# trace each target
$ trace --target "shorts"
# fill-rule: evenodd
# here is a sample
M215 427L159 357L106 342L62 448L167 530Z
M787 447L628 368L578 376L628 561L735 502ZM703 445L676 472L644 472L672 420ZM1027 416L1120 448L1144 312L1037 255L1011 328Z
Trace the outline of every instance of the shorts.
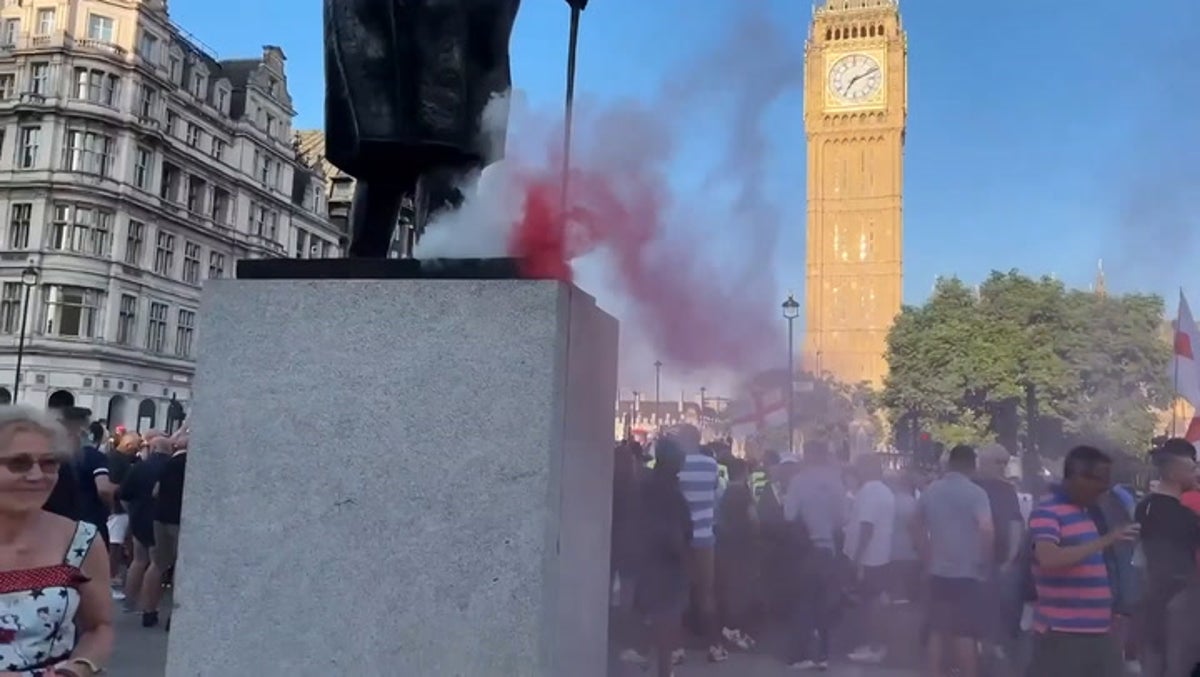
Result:
M128 534L129 526L129 517L125 514L118 514L114 515L110 515L107 520L107 526L109 534L109 543L112 545L123 545Z
M952 578L932 576L929 579L929 591L928 618L930 631L945 636L960 638L982 639L986 626L982 609L987 605L984 593L984 585L981 581L970 578Z
M864 566L862 579L858 582L857 591L861 601L877 601L891 590L893 577L892 570L887 564L879 566Z
M178 552L179 525L170 525L155 521L154 528L154 546L151 550L152 561L161 573L175 566Z

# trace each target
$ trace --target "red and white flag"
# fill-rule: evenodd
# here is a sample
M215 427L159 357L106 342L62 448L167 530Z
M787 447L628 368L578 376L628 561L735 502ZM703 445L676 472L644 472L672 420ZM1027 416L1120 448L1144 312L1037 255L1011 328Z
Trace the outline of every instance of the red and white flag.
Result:
M1173 355L1170 366L1172 382L1178 396L1186 400L1196 409L1200 411L1200 359L1200 332L1196 325L1187 300L1181 290L1177 317L1174 324ZM1191 421L1185 436L1191 442L1200 441L1200 416Z
M787 384L786 371L783 377L770 379L770 383L760 383L751 387L747 396L734 404L731 413L731 434L742 439L770 428L787 425Z

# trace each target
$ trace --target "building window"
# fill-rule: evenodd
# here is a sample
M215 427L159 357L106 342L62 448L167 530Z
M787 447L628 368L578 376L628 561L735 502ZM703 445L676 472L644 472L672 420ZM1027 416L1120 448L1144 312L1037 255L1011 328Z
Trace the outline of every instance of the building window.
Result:
M252 203L251 208L251 232L257 236L272 240L276 239L278 220L278 214L264 206Z
M200 214L204 214L204 206L203 202L208 190L207 182L195 175L190 175L187 179L187 187L186 206L189 211L195 213Z
M169 58L168 71L169 69L169 76L172 82L177 85L181 84L182 74L182 59L178 56L172 53Z
M165 353L167 331L168 307L166 303L151 302L149 308L146 348L151 353Z
M140 266L142 258L145 228L145 223L131 219L127 223L128 228L126 241L125 258L125 263L134 266Z
M302 229L298 229L296 233L294 258L308 258L308 233Z
M45 96L49 93L50 88L49 84L50 76L50 64L45 62L40 62L31 64L30 92L38 95Z
M220 161L224 161L227 145L223 140L213 137L212 139L211 156Z
M267 133L270 137L275 138L278 130L277 127L277 119L273 115L267 114L266 117L266 129Z
M191 358L193 340L195 329L195 312L179 308L177 316L177 329L174 354L178 357L187 358Z
M150 179L153 162L153 151L148 148L139 146L135 152L134 175L134 183L137 188L144 190L149 190L150 186Z
M182 275L182 279L185 283L196 284L200 283L200 245L192 242L185 242L185 246Z
M159 230L156 237L156 248L153 269L155 273L166 276L169 276L173 270L173 266L175 249L175 240L174 235Z
M20 32L20 20L13 18L4 20L2 41L4 46L8 47L12 47L16 45Z
M49 248L62 251L69 251L107 258L110 252L111 234L114 213L86 205L55 204Z
M87 338L96 338L98 325L101 291L80 287L57 285L46 285L44 289L43 316L45 320L44 333L51 336Z
M174 110L167 110L166 115L166 133L170 136L176 136L178 127L179 116Z
M10 218L8 244L9 248L15 250L29 249L29 245L32 211L32 203L13 203L10 208Z
M207 84L208 79L206 74L198 70L193 72L192 77L191 90L193 95L200 100L206 100Z
M16 75L11 73L0 74L0 98L5 100L13 98L16 92Z
M220 279L224 277L225 259L223 254L216 252L210 252L210 262L208 274L208 279Z
M21 169L30 169L34 167L37 161L40 141L41 126L26 126L20 128L19 135L19 142L17 152L17 166Z
M111 43L115 42L115 23L112 18L95 14L91 14L88 18L87 34L89 39L107 43Z
M112 169L115 145L115 141L112 137L99 133L87 131L67 131L66 146L64 150L64 170L93 174L108 177Z
M118 323L116 342L122 345L133 345L136 336L138 299L135 295L123 294L120 299Z
M157 65L159 61L159 41L157 37L147 32L143 32L139 39L137 50L138 54L144 59L153 64Z
M166 162L162 162L162 168L159 195L162 199L174 202L178 201L180 185L181 170L173 164Z
M197 148L199 147L202 135L202 131L200 127L190 122L187 123L186 140L187 145L193 148Z
M100 70L92 70L85 68L75 68L75 87L72 93L74 98L111 107L115 107L118 102L120 78Z
M232 203L231 194L223 189L214 187L212 193L212 200L210 216L215 223L221 225L228 225L230 221L230 207Z
M216 99L215 101L217 109L223 112L227 112L227 107L229 92L223 88L218 88L216 91Z
M19 331L23 291L23 284L19 282L4 282L0 296L0 333L7 334L14 334Z
M45 36L49 35L54 31L56 22L55 10L52 8L42 8L37 11L36 20L36 36Z
M139 98L139 114L141 118L145 120L154 119L156 115L158 99L158 91L152 87L144 84L140 87Z

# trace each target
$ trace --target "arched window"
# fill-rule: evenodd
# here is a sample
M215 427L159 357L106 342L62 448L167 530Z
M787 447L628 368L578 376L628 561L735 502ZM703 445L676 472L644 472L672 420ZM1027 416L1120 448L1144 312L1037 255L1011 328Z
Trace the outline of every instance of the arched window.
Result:
M157 414L157 406L154 400L148 398L141 401L138 406L137 415L137 425L136 430L139 432L151 429L155 427Z
M125 397L121 395L115 395L110 399L107 412L107 417L108 425L110 429L114 428L119 425L127 425L126 418L127 403Z
M12 396L10 392L6 388L0 387L0 405L7 405L12 403Z
M63 409L75 406L75 396L70 392L66 390L58 390L51 393L47 401L47 409Z

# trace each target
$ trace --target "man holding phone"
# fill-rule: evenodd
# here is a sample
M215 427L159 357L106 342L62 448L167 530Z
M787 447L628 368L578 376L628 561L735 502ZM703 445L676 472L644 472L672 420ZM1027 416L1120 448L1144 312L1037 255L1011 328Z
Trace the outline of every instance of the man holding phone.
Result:
M1093 515L1099 499L1111 489L1112 458L1095 448L1081 445L1069 451L1064 464L1063 481L1035 508L1029 520L1034 552L1033 574L1037 595L1034 610L1035 647L1028 677L1122 677L1124 673L1123 651L1112 632L1113 616L1113 589L1104 552L1117 542L1137 538L1140 528L1136 522L1110 530L1102 535Z

